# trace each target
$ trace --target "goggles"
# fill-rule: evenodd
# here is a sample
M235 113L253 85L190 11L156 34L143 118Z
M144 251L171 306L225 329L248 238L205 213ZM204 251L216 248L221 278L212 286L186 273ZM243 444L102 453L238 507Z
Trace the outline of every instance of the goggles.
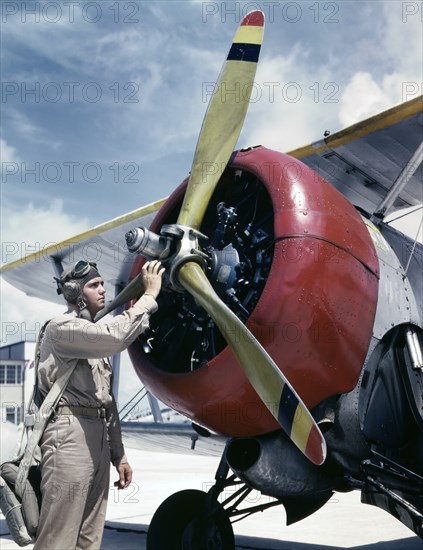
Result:
M83 288L86 283L92 279L100 276L98 272L96 263L83 260L79 260L72 268L68 267L62 274L60 278L55 278L57 286L57 294L63 294L67 302L74 304L77 304L81 311L87 305L84 299L83 292Z
M67 275L66 279L68 280L73 279L77 279L85 277L90 272L91 268L97 269L97 264L93 262L89 262L84 260L79 260L74 266L71 272Z

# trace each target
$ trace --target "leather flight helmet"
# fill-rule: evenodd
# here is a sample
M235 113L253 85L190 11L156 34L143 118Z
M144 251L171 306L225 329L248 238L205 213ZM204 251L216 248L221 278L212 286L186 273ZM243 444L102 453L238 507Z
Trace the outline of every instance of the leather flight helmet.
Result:
M96 263L83 260L79 260L73 267L66 268L62 273L60 278L55 278L57 285L57 293L62 294L67 302L77 306L80 311L87 307L87 303L83 294L84 285L90 280L96 277L100 277Z

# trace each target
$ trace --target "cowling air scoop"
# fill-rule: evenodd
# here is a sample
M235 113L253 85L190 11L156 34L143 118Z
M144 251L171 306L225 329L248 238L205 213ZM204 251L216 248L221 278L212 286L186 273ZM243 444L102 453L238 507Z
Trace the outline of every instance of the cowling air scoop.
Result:
M294 389L266 351L243 323L217 295L204 272L205 266L198 243L199 230L210 200L222 174L230 159L240 135L252 91L264 30L264 14L258 10L251 12L244 17L236 33L203 121L195 152L187 188L176 224L162 232L163 237L152 234L146 228L141 228L148 246L138 248L137 253L152 258L160 258L164 263L173 285L188 291L207 312L216 324L235 355L244 373L262 401L292 441L310 461L318 465L324 462L326 455L326 443L313 417ZM98 318L141 294L139 274L129 284L98 317ZM169 240L180 240L177 253L173 254L168 251L175 249L175 245L169 246Z

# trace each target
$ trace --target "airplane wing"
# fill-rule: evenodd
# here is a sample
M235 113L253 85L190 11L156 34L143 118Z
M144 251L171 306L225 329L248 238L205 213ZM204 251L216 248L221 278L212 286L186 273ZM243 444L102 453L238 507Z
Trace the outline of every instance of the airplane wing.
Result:
M410 164L410 160L421 145L423 138L423 96L420 96L328 136L322 140L289 152L288 154L303 161L336 187L356 206L371 214L375 212L393 189L398 178L404 171L408 173L406 184L395 194L390 212L423 203L423 170L420 157ZM5 265L1 268L0 273L9 283L31 296L62 304L63 298L56 295L52 276L81 257L99 262L106 282L117 288L126 284L133 261L133 255L128 253L124 237L125 233L135 225L149 226L152 219L166 199L162 199L75 236ZM45 283L51 279L51 286Z
M322 140L289 152L287 154L299 159L317 172L342 192L351 203L370 214L376 213L388 195L392 192L392 202L389 212L423 203L423 168L421 163L423 135L423 96L420 96L353 125L345 129L329 135ZM394 189L395 184L401 175L408 180L402 188Z
M322 140L287 153L292 156L300 159L334 185L355 205L370 213L374 213L390 192L423 140L423 98L419 97L333 134ZM124 235L136 225L149 226L154 216L166 199L162 199L63 241L49 246L39 251L4 265L0 271L5 280L28 295L52 302L63 303L63 298L55 293L53 277L81 257L100 263L102 275L107 283L117 288L126 284L135 257L127 251ZM209 439L197 434L190 425L177 426L157 423L121 422L125 443L136 447L177 452L191 452L195 449L196 454L220 456L226 438L213 434ZM412 174L398 192L390 211L423 203L422 168L420 163L412 168Z
M121 426L123 441L125 446L142 450L183 454L192 454L206 456L213 456L220 457L224 449L226 438L222 436L213 433L206 437L199 434L192 428L191 423L181 424L176 423L140 422L122 421Z
M134 259L134 255L129 253L125 241L125 233L136 225L149 226L155 214L166 200L163 199L116 218L58 243L52 244L34 253L4 265L0 271L5 280L31 297L35 297L63 305L63 297L56 294L53 277L59 275L62 270L81 258L99 263L101 267L101 273L104 280L115 288L123 287L127 282Z

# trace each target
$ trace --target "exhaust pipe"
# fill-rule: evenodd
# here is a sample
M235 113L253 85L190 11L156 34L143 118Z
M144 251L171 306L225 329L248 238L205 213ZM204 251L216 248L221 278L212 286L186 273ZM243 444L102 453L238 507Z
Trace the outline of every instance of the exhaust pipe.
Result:
M251 438L234 438L229 442L227 450L227 461L232 471L243 481L248 485L258 490L263 494L280 499L284 497L313 495L317 493L331 491L342 478L340 470L328 459L322 466L317 466L310 462L285 435L282 431Z

